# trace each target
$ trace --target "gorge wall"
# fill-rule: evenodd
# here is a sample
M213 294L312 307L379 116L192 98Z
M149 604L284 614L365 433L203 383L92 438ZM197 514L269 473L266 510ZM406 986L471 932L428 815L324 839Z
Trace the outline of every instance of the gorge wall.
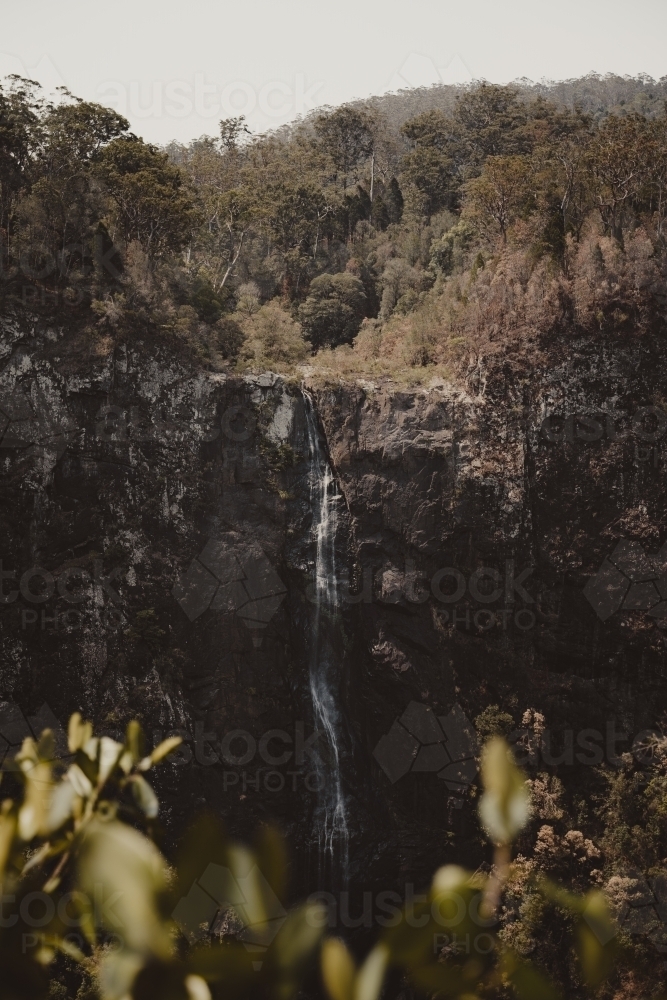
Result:
M529 708L543 712L552 737L539 765L589 786L596 762L630 750L634 735L656 726L667 707L667 579L664 445L667 429L666 351L658 340L587 341L554 344L540 366L502 356L485 365L477 361L455 381L408 389L381 383L308 383L341 496L336 541L341 613L335 622L340 664L341 769L350 829L350 879L354 884L391 890L424 883L437 864L450 859L475 865L486 856L475 819L472 720L492 704L513 716L518 729ZM306 412L300 383L270 373L243 377L203 371L178 348L142 343L97 345L59 328L4 321L0 377L2 564L0 620L0 754L44 724L58 725L77 709L111 734L140 717L150 739L180 731L185 745L157 778L167 844L205 806L221 814L233 836L250 839L261 821L276 821L287 831L294 859L294 893L312 890L317 882L313 821L319 776L314 755L329 752L316 733L308 680L315 555Z

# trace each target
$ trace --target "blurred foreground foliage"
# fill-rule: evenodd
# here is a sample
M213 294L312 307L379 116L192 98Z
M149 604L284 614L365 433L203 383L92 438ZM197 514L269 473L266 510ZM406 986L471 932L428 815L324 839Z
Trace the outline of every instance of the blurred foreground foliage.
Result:
M130 722L123 743L94 733L77 712L69 721L67 760L56 761L53 733L45 731L38 742L28 737L17 755L3 765L3 783L14 795L3 800L0 815L0 871L3 903L0 924L0 997L9 1000L71 996L109 1000L209 1000L216 997L262 997L288 1000L298 994L318 969L330 1000L377 1000L388 975L408 979L419 995L457 997L516 995L521 1000L558 997L558 991L537 967L505 943L500 932L499 907L509 872L511 844L530 816L529 787L501 736L490 739L482 752L480 818L495 851L491 872L472 874L453 864L436 871L428 895L395 918L359 966L344 941L325 937L326 911L322 905L309 903L285 912L280 901L286 889L286 856L282 838L268 826L260 833L253 851L227 841L215 818L202 816L186 836L175 864L169 864L153 842L159 803L145 775L181 743L178 737L170 738L145 755L140 725ZM570 916L582 985L595 990L611 970L616 934L603 894L595 890L579 896L541 879L534 890ZM445 927L447 946L434 949L434 941L442 940Z

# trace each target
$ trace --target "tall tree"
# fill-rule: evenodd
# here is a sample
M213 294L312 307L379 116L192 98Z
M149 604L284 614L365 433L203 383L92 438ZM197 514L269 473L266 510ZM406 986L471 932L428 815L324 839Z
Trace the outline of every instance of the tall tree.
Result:
M373 148L372 122L367 114L348 105L344 105L332 112L320 115L315 119L314 127L321 146L330 156L336 169L342 176L342 188L346 188L349 174L364 160L370 156Z
M10 76L4 85L0 85L0 228L7 239L8 235L9 219L20 189L26 184L26 174L32 158L38 149L40 137L40 118L41 102L36 94L38 83L15 76Z
M650 208L655 214L657 238L662 242L665 236L665 218L667 214L667 114L648 122L645 150L646 168L645 182L648 189L648 193Z
M311 282L308 296L299 309L299 317L305 332L314 349L324 346L334 347L343 343L351 342L358 331L365 312L366 298L363 284L359 278L349 273L344 272L336 274L321 274Z
M413 191L412 201L418 213L428 218L451 202L453 190L452 185L452 121L442 112L436 109L426 112L406 122L401 129L402 135L413 143L414 148L404 159L402 166L402 177L406 186Z
M327 211L327 200L322 190L311 179L300 183L287 180L267 185L262 194L260 209L270 236L270 256L280 276L283 294L289 298L298 295L303 279L313 273L315 265L314 260L322 223Z
M100 153L97 174L106 186L113 204L110 227L115 237L126 244L137 241L151 262L171 252L177 252L187 244L195 211L193 200L183 171L169 163L168 155L132 136L116 138Z
M483 83L480 87L467 91L457 99L453 116L453 129L457 164L467 172L479 172L486 158L490 156L503 156L527 153L531 147L531 138L526 107L520 100L516 88Z
M465 209L467 214L475 219L482 228L499 233L503 243L507 242L508 229L517 216L519 210L527 197L528 162L523 156L493 156L487 158L480 176L469 181L466 186L466 198Z
M129 123L117 113L98 104L77 99L62 88L60 103L43 105L40 118L39 147L33 157L24 195L20 202L19 213L22 231L21 268L24 273L44 279L53 278L54 282L69 282L75 272L79 280L92 270L95 236L104 207L103 197L94 179L94 167L103 150L112 140L128 132ZM24 244L27 235L30 246Z
M623 118L611 116L606 119L594 135L588 148L587 160L592 180L595 200L605 231L620 240L622 236L623 221L632 202L638 195L645 178L647 167L647 151L650 138L647 120L639 114L632 114Z

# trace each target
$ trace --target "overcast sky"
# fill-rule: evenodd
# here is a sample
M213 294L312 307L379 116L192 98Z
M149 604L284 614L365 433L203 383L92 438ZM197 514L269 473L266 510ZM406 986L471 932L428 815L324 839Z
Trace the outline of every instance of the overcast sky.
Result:
M482 78L503 83L519 77L562 79L593 71L626 74L647 73L657 78L667 74L667 0L455 0L180 0L1 0L0 74L15 72L35 78L48 88L63 84L80 97L108 104L129 117L133 130L152 142L164 143L173 138L186 141L203 133L216 134L219 118L244 113L255 132L274 127L316 107L417 85Z

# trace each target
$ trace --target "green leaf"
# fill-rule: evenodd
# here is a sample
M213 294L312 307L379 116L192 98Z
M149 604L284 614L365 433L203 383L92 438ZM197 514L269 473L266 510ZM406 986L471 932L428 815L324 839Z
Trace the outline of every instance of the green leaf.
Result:
M135 802L139 808L148 819L155 819L159 811L159 803L156 795L153 789L150 785L141 775L135 774L128 779Z
M276 906L281 909L280 902L276 900L268 884L259 869L252 853L242 845L232 845L228 848L227 855L228 866L236 883L243 888L243 918L245 925L263 925L276 916Z
M289 912L283 920L271 948L277 962L280 966L303 969L308 964L318 948L326 922L326 910L321 903L305 903Z
M205 980L197 975L191 974L185 977L184 983L188 994L189 1000L211 1000L211 994L208 986Z
M48 813L46 821L46 829L49 834L59 829L70 819L74 803L77 796L71 781L63 780L58 783L53 790L50 800Z
M164 860L155 846L139 832L115 820L104 822L93 819L82 842L78 872L80 889L94 904L96 923L121 940L125 949L146 955L152 954L166 959L171 953L171 939L166 925L162 921L158 911L157 898L166 887L166 869Z
M115 769L124 751L124 746L109 737L103 736L99 739L98 748L98 782L100 787L104 785Z
M410 970L411 979L421 992L429 994L440 994L446 996L459 996L459 994L470 993L471 987L470 980L463 977L460 969L438 962L433 962L426 964L420 964Z
M170 961L149 961L139 971L131 986L132 1000L193 1000L202 995L201 991L190 993L186 984L187 976L184 963L177 958ZM203 996L211 997L204 982L205 991ZM200 980L199 976L191 975L192 980Z
M390 955L388 947L382 943L375 946L362 965L355 979L353 996L355 1000L376 1000L380 994Z
M134 763L140 760L142 755L142 749L143 733L140 725L137 720L132 720L127 724L126 732L125 745Z
M582 915L577 927L578 953L585 979L590 986L597 986L607 977L612 967L615 949L617 931L609 911L606 899L601 892L595 890L584 896Z
M404 965L412 968L427 961L432 954L433 948L433 933L442 929L434 925L431 912L432 902L428 901L423 903L414 903L409 912L404 910L401 914L400 921L397 925L389 928L385 931L384 938L389 947L393 963L400 965Z
M227 868L227 843L224 830L218 818L207 813L196 818L194 823L187 831L179 848L177 862L177 877L173 890L174 906L183 897L187 896L193 884L197 881L209 864L218 864Z
M532 964L520 958L516 953L509 951L503 955L501 966L507 978L512 985L519 1000L560 1000L560 992Z
M530 815L530 795L524 776L515 764L509 747L503 738L495 737L487 742L482 753L481 774L485 791L480 800L479 807L480 819L490 838L495 844L502 846L510 844L525 825Z
M98 774L97 755L97 745L98 741L93 738L86 743L86 747L93 750L92 756L83 748L76 752L74 763L88 780L91 785L91 789L97 785Z
M11 854L14 838L16 834L16 826L17 822L15 814L4 809L0 814L0 879L3 874Z
M39 740L37 748L37 754L42 761L51 762L55 759L55 742L53 732L49 729L45 729L42 733Z
M256 840L256 854L258 866L277 897L283 898L286 890L287 856L285 842L281 833L274 827L264 823Z
M115 949L106 953L100 962L99 979L103 1000L123 1000L130 995L131 988L136 977L143 965L143 960L140 954L117 949Z
M75 904L78 910L79 922L79 926L84 936L91 947L95 947L96 943L96 937L95 920L93 910L92 901L79 892L75 898Z
M70 718L68 726L68 744L70 752L74 753L82 748L92 736L92 726L89 722L83 723L80 713L76 712Z
M181 736L172 736L162 741L158 746L154 748L150 755L152 765L159 763L178 747L183 742Z
M25 790L23 802L19 810L18 823L18 834L27 843L39 834L46 834L48 830L48 817L52 791L51 774L51 767L49 763L42 761L34 763L26 757L21 762L21 766L25 779Z
M329 938L322 943L321 967L323 982L331 1000L353 1000L353 993L356 970L354 960L343 941L336 938Z
M438 869L433 878L431 892L433 896L451 892L462 891L469 887L470 877L469 873L464 869L456 865L445 865Z
M76 794L82 798L86 798L92 794L93 786L88 776L78 764L72 764L68 769L66 776L66 780L70 783Z
M99 737L92 736L81 746L81 756L86 757L93 765L97 764L98 753L99 749Z
M253 961L256 957L256 953L248 951L233 941L222 945L208 944L192 949L187 955L187 966L194 973L200 975L209 982L224 982L225 996L237 996L246 997L252 992L252 988L258 981L258 974L253 967Z

